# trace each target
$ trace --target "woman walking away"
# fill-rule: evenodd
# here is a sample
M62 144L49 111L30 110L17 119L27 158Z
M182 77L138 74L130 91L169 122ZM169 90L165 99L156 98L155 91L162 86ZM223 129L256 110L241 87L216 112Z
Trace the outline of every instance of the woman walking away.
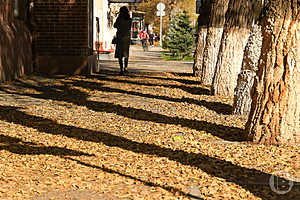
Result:
M117 35L116 33L117 41L115 53L115 58L119 58L118 59L120 67L120 75L122 75L127 72L129 55L130 39L130 33L132 20L130 17L128 7L124 6L120 8L119 16L114 24L114 28L117 28ZM124 58L124 64L123 61L123 56Z

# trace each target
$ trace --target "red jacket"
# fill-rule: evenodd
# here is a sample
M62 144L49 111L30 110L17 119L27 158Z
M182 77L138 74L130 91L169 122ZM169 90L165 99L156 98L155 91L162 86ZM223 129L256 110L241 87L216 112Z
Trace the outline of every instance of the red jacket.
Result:
M147 32L142 30L142 31L139 32L139 36L141 40L148 39L149 39L149 36Z

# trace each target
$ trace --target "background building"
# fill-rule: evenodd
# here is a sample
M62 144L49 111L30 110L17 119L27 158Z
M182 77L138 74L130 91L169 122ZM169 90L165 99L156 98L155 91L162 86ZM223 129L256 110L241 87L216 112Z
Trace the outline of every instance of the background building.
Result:
M86 69L89 54L91 54L93 43L91 31L93 27L92 25L93 15L92 9L93 7L92 0L67 0L63 1L55 0L35 0L33 10L36 26L34 30L34 42L33 40L34 53L35 71L45 74L53 74L57 73L78 74L83 73Z
M88 57L96 53L109 53L113 52L115 47L111 43L113 37L116 31L112 26L117 16L120 7L129 4L126 2L134 3L139 1L127 0L120 0L116 1L110 0L67 0L63 1L55 0L36 0L34 3L34 15L37 25L35 30L34 45L36 71L45 74L63 73L64 74L76 74L87 73Z

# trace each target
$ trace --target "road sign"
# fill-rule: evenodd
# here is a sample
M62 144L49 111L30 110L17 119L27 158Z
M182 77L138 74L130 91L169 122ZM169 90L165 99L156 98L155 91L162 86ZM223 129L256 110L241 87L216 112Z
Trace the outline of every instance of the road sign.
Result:
M157 15L158 16L160 17L160 46L162 46L162 17L165 16L165 10L164 12L165 6L165 4L160 2L160 3L157 4L157 10L158 8Z
M158 3L157 6L158 11L164 11L165 7L165 4L163 3Z
M165 11L157 11L157 16L165 16L166 15Z

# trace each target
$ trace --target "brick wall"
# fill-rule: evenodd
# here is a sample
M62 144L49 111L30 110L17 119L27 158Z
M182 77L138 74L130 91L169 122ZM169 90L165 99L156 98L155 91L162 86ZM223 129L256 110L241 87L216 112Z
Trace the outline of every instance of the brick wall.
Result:
M66 73L77 74L83 72L87 63L87 57L90 51L89 46L88 12L89 0L35 0L34 5L35 34L34 39L34 50L36 59L37 71L50 74L61 73Z
M28 28L28 23L27 0L19 0L18 5L18 16L14 16L14 10L16 6L15 0L0 0L0 81L9 81L26 74L32 73L33 70L32 65L31 37L31 34Z

